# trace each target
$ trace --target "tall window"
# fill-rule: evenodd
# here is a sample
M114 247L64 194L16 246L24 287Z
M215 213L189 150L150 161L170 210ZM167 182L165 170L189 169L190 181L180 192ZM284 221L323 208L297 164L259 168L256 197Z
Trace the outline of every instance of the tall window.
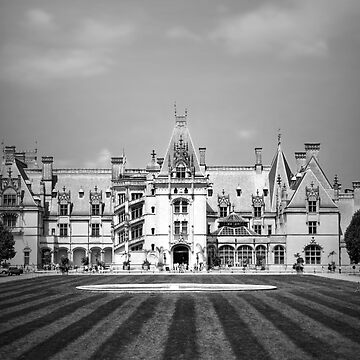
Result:
M186 171L184 166L180 166L176 167L176 178L178 178L182 179L186 177Z
M119 223L121 223L125 221L125 212L123 211L121 212L120 212L118 216L119 220Z
M132 193L131 196L131 200L133 201L141 198L142 197L142 193Z
M227 210L228 210L226 206L220 206L219 210L220 212L220 217L226 217L228 215Z
M315 221L309 221L308 226L309 234L316 234L317 232L317 222Z
M252 255L253 251L251 247L247 245L243 245L242 247L241 245L237 251L238 255L238 259L240 266L242 266L252 264Z
M305 263L308 264L321 264L321 250L320 246L316 245L308 245L305 249Z
M221 264L224 265L233 266L234 264L234 250L232 247L228 245L224 245L219 248L219 256L221 260Z
M138 225L131 228L131 238L134 239L141 237L143 232L142 233L143 227L142 225Z
M260 218L261 216L261 206L255 206L254 209L254 217L256 218Z
M16 193L7 193L3 195L3 206L16 206L17 202L17 197Z
M9 215L4 215L3 218L3 223L5 227L12 228L16 227L16 223L17 219L15 215L11 215L11 214Z
M68 224L59 224L60 232L60 237L64 237L68 236Z
M272 225L268 225L268 235L271 235L272 233Z
M256 264L257 266L261 266L265 265L266 261L266 249L264 245L260 245L256 247Z
M274 263L277 264L284 264L285 255L285 251L283 246L277 245L274 248Z
M254 230L257 234L261 235L261 233L262 229L261 231L262 226L260 225L254 225Z
M208 197L212 197L213 195L213 189L209 188L208 191Z
M311 213L316 213L317 211L317 202L315 201L308 201L308 212Z
M65 204L60 204L60 216L67 216L68 214L68 205L67 203Z
M181 232L183 235L187 235L188 233L188 222L186 221L182 221L181 226L182 224Z
M180 221L175 221L174 224L174 233L175 235L179 235L180 233Z
M188 211L188 204L186 200L178 200L174 202L174 213L187 213Z
M118 233L119 244L125 241L125 231L123 230Z
M100 224L96 223L97 224L91 224L91 236L94 237L99 237L100 235Z
M100 204L92 204L91 207L91 215L94 216L99 216L100 214Z
M134 219L140 218L142 215L142 206L140 207L136 207L131 209L131 218Z
M125 194L123 193L119 194L118 195L119 205L123 204L125 201Z

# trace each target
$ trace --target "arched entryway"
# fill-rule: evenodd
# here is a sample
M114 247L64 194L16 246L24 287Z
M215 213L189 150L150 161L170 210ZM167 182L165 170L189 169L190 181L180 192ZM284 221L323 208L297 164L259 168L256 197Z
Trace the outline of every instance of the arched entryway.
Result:
M182 245L178 245L174 247L172 251L173 257L173 264L177 264L182 265L182 264L189 265L189 250L187 246Z

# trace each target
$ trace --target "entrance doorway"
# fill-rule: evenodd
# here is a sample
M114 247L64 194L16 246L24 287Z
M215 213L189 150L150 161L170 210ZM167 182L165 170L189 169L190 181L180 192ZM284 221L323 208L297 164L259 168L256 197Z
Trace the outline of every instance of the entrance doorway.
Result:
M177 245L177 246L173 248L173 264L177 264L176 263L180 265L182 264L189 265L189 251L187 247L183 245Z

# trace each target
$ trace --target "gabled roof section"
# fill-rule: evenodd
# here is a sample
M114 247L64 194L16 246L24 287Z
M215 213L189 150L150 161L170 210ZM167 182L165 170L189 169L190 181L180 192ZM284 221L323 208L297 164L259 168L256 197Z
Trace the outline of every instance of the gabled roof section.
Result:
M219 227L223 226L232 227L247 226L248 221L243 218L235 213L236 212L231 212L227 217L219 219Z
M169 168L174 169L179 162L186 164L186 167L193 170L196 176L204 176L200 169L199 162L196 151L187 126L187 112L185 112L185 115L180 116L175 113L175 118L176 122L164 159L161 170L159 176L167 176L169 172Z
M305 171L309 169L312 171L318 180L322 185L325 189L332 189L332 186L328 180L319 163L316 157L312 156L308 162L305 168Z
M302 208L306 207L306 196L307 188L318 188L318 192L320 200L320 208L337 208L337 206L332 199L328 192L324 187L321 182L317 177L310 167L305 171L296 189L287 206L287 208Z
M269 175L269 181L270 193L271 205L273 209L276 199L276 185L279 178L281 179L281 184L282 186L285 182L286 188L289 188L289 185L292 175L291 171L285 156L281 148L281 142L279 137L279 140L277 150L271 165L271 169Z

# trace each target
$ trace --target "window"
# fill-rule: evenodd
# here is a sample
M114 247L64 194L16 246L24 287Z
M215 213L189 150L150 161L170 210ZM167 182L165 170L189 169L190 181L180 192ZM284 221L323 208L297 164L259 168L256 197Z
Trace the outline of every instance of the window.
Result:
M121 212L120 212L118 216L119 220L119 223L121 223L125 221L125 212L123 211Z
M175 221L174 224L174 233L175 235L179 235L180 233L180 221Z
M220 217L226 217L227 215L227 207L222 206L219 208L220 212Z
M68 236L68 225L66 224L59 224L60 230L60 237L64 237Z
M132 208L131 211L131 219L136 219L141 217L142 215L142 206L140 207Z
M264 245L260 245L256 247L256 252L255 250L256 256L256 265L259 266L264 266L266 263L266 249Z
M91 224L91 236L94 237L99 237L100 235L100 224Z
M228 245L224 245L219 248L219 256L221 260L221 264L224 265L233 266L234 264L234 250L232 247Z
M123 204L125 201L125 194L123 193L119 194L118 193L118 197L119 205Z
M81 188L79 191L79 197L80 199L84 198L84 192Z
M213 195L213 189L208 189L208 197L212 197Z
M138 225L131 228L131 239L135 239L141 237L142 235L142 230L143 226L142 225Z
M91 215L94 216L99 216L100 214L100 204L92 204L91 207Z
M51 231L51 235L54 236L55 236L55 228L52 228Z
M16 198L17 200L17 195L14 193L3 194L3 205L6 206L16 206L17 203Z
M118 233L119 244L125 241L125 231L123 230Z
M60 216L67 216L68 214L68 204L60 204Z
M268 225L267 229L268 227L268 235L271 235L272 233L272 225Z
M185 195L186 194L188 194L188 189L186 187L184 190Z
M17 219L15 215L4 215L3 218L3 223L5 227L12 228L16 227L16 223Z
M261 230L262 226L260 225L254 225L254 230L257 234L261 235Z
M256 218L260 218L261 216L261 206L254 206L254 217Z
M151 235L155 235L155 228L151 228Z
M251 247L247 245L242 245L244 246L240 246L237 252L238 252L238 257L239 265L242 266L252 264L252 255L253 251Z
M154 215L155 211L155 206L152 206L151 209L151 211Z
M285 251L283 246L278 245L274 247L274 263L277 264L284 264L285 255Z
M132 201L140 199L142 197L142 193L132 193L131 195L131 199Z
M310 245L305 248L305 263L308 264L321 264L321 250L320 246L316 245Z
M154 251L155 249L155 244L151 244L151 250Z
M178 178L182 179L186 177L186 174L185 167L181 166L177 166L179 167L176 167L176 178Z
M143 248L143 244L141 244L131 247L131 251L141 251Z
M237 188L236 191L238 197L240 197L242 192L243 191L239 188Z
M30 263L30 251L28 250L24 250L24 266L29 265Z
M263 194L265 197L268 196L268 189L263 189Z
M155 194L155 189L151 189L151 195L154 196Z
M311 213L316 213L317 211L317 202L315 201L308 201L308 212Z
M187 213L188 211L188 205L187 201L183 200L178 200L174 202L174 213Z
M182 224L181 232L183 235L187 235L188 233L188 222L186 221L182 221L182 222L181 226Z
M317 222L315 221L309 221L308 226L309 234L316 234L317 232Z

